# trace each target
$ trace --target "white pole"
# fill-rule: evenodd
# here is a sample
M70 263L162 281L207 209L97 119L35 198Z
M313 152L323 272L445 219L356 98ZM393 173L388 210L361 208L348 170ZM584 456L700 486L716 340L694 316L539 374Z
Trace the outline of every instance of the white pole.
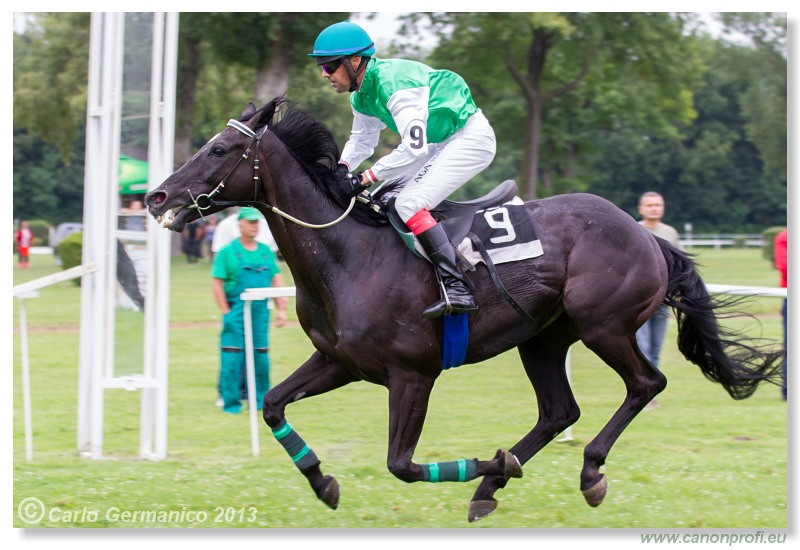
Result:
M266 287L262 288L248 288L239 296L244 302L244 315L245 347L248 389L248 403L250 415L251 437L252 450L255 457L259 456L258 416L255 392L254 354L251 305L253 300L263 300L278 297L288 297L296 295L296 287Z
M90 452L92 419L91 414L93 340L97 337L93 328L93 289L101 275L97 274L83 280L81 288L81 327L79 347L78 411L77 444L79 452ZM101 151L102 100L102 89L100 80L103 45L103 14L95 12L91 14L90 33L89 74L87 105L86 142L87 156ZM99 261L94 252L94 242L98 237L92 232L85 231L93 221L96 209L95 194L95 182L99 179L97 175L100 159L85 164L84 205L84 228L82 258L84 264Z
M250 416L251 438L251 444L254 458L259 456L259 443L256 395L254 365L254 354L252 321L251 300L244 300L244 320L245 342L246 366L248 390L248 405Z
M571 347L567 353L565 364L567 380L571 382ZM573 440L572 427L573 426L569 426L563 433L563 437L557 440L559 442L567 442Z
M30 383L29 350L27 336L27 330L26 297L37 297L39 293L32 293L20 298L19 325L20 323L20 350L22 362L22 378L23 392L24 414L25 436L26 459L31 462L33 455L31 394Z
M157 382L149 405L152 409L150 417L151 443L142 448L143 454L150 452L149 458L158 459L167 458L168 382L169 317L164 313L169 311L170 272L171 262L171 234L153 223L148 223L148 305L145 310L146 340L146 361L150 363L150 374ZM148 189L153 190L174 171L174 149L179 13L156 13L154 17L154 40L151 75L151 95L148 158Z

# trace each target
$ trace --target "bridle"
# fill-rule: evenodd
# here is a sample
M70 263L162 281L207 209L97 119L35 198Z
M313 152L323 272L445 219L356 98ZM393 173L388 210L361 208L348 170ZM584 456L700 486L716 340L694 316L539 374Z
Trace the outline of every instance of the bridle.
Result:
M266 125L257 133L238 120L230 119L227 126L235 129L250 138L250 142L242 155L214 189L209 193L205 193L195 197L188 191L193 203L186 208L197 210L200 217L205 220L202 212L214 206L220 206L224 208L232 206L260 206L297 224L307 228L320 229L332 226L340 222L348 215L355 205L355 196L351 200L350 205L340 217L333 221L325 224L311 224L300 220L267 203L257 201L260 184L259 157L258 155L261 141L268 129ZM248 159L255 144L253 172L253 200L239 201L222 201L215 199L225 187L228 180L242 163Z

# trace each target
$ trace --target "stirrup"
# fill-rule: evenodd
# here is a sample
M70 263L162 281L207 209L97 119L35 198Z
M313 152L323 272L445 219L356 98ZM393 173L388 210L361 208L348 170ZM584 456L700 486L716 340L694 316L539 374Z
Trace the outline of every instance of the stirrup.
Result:
M432 319L455 313L470 313L476 311L478 307L471 293L467 295L471 300L471 304L466 304L459 306L452 303L447 292L447 287L437 269L436 274L440 290L440 299L436 302L427 308L422 313L423 317ZM463 285L468 289L467 285Z

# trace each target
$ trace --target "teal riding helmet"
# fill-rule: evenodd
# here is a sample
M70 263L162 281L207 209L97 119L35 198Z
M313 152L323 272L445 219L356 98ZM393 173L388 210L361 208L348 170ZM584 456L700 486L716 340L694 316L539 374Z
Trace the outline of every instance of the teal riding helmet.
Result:
M338 60L349 55L359 55L367 57L372 56L375 52L374 43L364 29L349 21L343 21L332 25L323 30L318 36L314 44L314 51L307 56L313 57L318 65Z

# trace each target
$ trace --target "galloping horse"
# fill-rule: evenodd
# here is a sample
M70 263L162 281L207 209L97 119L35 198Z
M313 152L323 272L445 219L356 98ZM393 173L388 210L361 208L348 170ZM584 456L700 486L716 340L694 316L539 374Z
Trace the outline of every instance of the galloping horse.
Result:
M516 346L537 397L539 420L509 451L499 450L493 458L421 464L411 460L423 428L430 394L442 368L441 319L424 319L420 312L439 295L433 268L408 250L392 226L364 224L337 194L335 171L340 152L330 132L310 115L279 97L258 110L252 104L145 199L151 213L163 227L180 233L186 223L233 205L255 205L264 215L295 280L297 316L316 350L302 366L266 394L263 404L264 420L323 502L336 509L340 490L335 477L321 473L320 460L284 418L287 404L327 392L358 380L387 386L390 407L387 469L402 481L467 481L483 477L470 503L469 522L484 517L496 509L495 493L512 478L522 476L522 466L557 435L578 420L580 412L566 374L565 361L569 347L579 339L621 377L627 390L623 403L585 451L579 486L590 506L600 505L608 486L601 469L613 444L636 415L666 386L665 376L647 361L636 345L635 331L665 302L677 313L680 352L736 399L749 397L761 381L774 381L778 356L735 341L720 328L714 312L719 305L709 295L692 262L685 254L643 229L632 217L602 198L587 194L572 194L524 203L539 234L544 253L535 258L496 266L507 291L530 316L524 318L499 296L484 265L470 274L480 310L469 316L469 340L464 363L478 363Z

